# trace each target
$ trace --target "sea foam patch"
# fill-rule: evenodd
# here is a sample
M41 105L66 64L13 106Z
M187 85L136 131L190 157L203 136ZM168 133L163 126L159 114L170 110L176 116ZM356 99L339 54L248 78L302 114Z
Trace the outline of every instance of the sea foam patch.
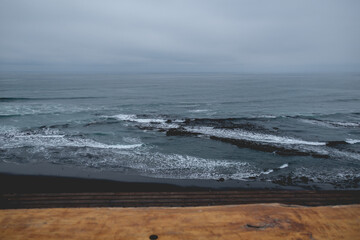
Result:
M9 148L30 147L42 147L40 148L49 147L87 147L92 148L115 149L129 149L141 147L143 144L138 143L136 144L108 144L97 142L91 139L69 136L64 135L66 134L59 134L59 131L55 129L44 129L41 131L28 132L30 131L21 132L15 128L5 131L1 132L0 137L0 148L5 149Z
M298 119L302 122L314 125L330 128L340 128L338 127L353 128L360 127L360 123L356 122L350 122L332 121L328 120L310 119Z
M153 118L139 118L135 115L131 114L117 114L110 117L120 120L125 121L126 121L142 123L164 123L168 120L163 119Z
M350 144L355 144L360 143L360 140L356 139L346 139L346 142Z
M221 177L236 179L245 179L250 177L259 175L260 171L246 162L212 159L207 159L188 155L176 154L167 154L158 152L138 151L134 151L130 152L124 152L119 154L124 154L124 157L119 159L127 159L128 161L119 160L118 164L121 166L129 167L133 169L137 169L142 175L160 178L196 179L217 179Z
M183 123L184 121L185 120L177 119L172 119L154 118L150 118L138 117L137 115L131 114L119 114L111 116L108 118L113 118L122 121L131 122L139 124L144 127L151 127L161 129L165 129L178 128L180 127L179 123Z
M76 106L68 104L50 104L52 105L41 103L42 104L37 104L31 103L33 104L13 104L5 105L0 108L0 116L4 117L9 116L22 116L29 115L46 114L63 113L61 114L68 113L74 113L83 112L91 110L95 110L94 109L89 107L83 106Z
M286 163L282 165L278 168L280 169L287 168L289 165Z
M194 110L189 110L189 112L194 113L199 113L211 111L208 109L196 109Z
M171 130L172 131L170 135L176 135L176 134L185 136L190 133L188 136L196 136L204 138L213 137L223 139L226 143L226 140L246 141L242 146L256 149L257 150L269 152L272 148L273 152L282 155L297 155L301 156L305 155L312 156L319 158L327 158L331 157L346 160L351 160L360 158L359 154L344 150L333 149L333 142L309 141L297 138L285 136L281 136L262 132L263 130L254 125L241 124L237 125L246 129L234 128L226 128L226 125L235 119L199 119L175 120L171 120L152 118L146 119L141 117L139 122L136 115L120 115L118 118L125 121L135 122L139 124L140 128L143 127L147 130L151 129L165 131ZM359 140L349 139L345 143L356 144ZM213 124L214 122L219 125L219 127L207 126L205 124ZM223 123L225 127L220 127ZM253 130L248 130L247 128L255 129ZM241 145L241 142L237 143Z
M322 169L316 168L311 168L299 167L301 168L294 169L292 173L293 173L294 176L304 176L310 179L314 182L327 183L333 183L338 184L342 182L348 182L353 180L358 181L356 180L360 178L360 173L358 169L351 169L342 167L329 169L325 168L320 168Z
M293 138L289 137L285 137L267 134L258 133L241 130L216 129L212 127L186 127L185 129L190 132L199 133L211 136L233 139L246 140L257 142L272 143L278 144L293 145L302 145L323 146L327 144L324 142L319 142L307 141Z

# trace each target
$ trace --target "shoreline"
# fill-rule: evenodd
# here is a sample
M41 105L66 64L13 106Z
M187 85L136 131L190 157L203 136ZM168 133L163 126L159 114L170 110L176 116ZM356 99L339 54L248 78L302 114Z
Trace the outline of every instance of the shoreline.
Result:
M278 203L290 205L318 206L360 204L360 189L334 189L297 186L281 186L270 183L229 180L220 181L214 180L196 180L160 179L127 175L116 172L104 171L93 171L49 164L22 164L0 163L0 209L33 208L89 207L178 207L201 206L234 205L262 203Z
M198 190L202 189L207 190L221 190L242 189L253 190L251 189L292 190L360 190L360 188L343 188L331 184L313 183L302 183L288 184L286 180L282 183L277 183L266 181L251 180L223 179L187 179L157 178L138 175L133 175L117 171L106 170L90 168L83 168L76 166L59 165L48 163L28 163L24 164L4 162L0 162L0 175L19 176L27 177L33 181L37 178L62 179L66 180L72 178L74 181L81 182L89 181L97 185L98 183L104 186L116 185L116 183L122 183L126 185L133 185L139 188L141 186L152 186L153 190L148 191L154 191L163 188L160 186L167 186L164 188L171 189L192 188ZM22 181L18 182L17 187L20 192L29 189L36 189L37 187L33 185L26 187L22 187ZM67 182L58 180L53 183L58 184L61 189L63 188L61 182ZM83 188L90 192L94 190L83 184ZM78 192L83 191L79 186L71 192ZM50 187L42 187L47 191L55 191ZM68 191L71 191L72 186L68 186ZM2 186L5 188L9 186ZM42 183L38 181L40 185Z

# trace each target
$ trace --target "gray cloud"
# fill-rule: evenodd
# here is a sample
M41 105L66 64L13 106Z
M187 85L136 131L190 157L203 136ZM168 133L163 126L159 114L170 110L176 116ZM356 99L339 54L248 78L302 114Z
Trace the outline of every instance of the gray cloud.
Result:
M213 1L209 0L199 1L90 1L2 0L0 4L0 70L6 70L103 71L137 71L141 72L152 71L158 72L185 71L213 71L252 72L277 71L356 71L360 69L360 26L360 1L301 0L295 1L282 0L264 1Z

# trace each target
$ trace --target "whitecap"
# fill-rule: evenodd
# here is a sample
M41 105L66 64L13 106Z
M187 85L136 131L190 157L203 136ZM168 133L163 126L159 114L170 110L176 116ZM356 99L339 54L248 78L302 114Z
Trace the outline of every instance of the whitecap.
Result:
M360 140L356 139L347 139L346 142L350 144L355 144L360 143Z
M302 145L323 146L327 144L324 142L319 142L307 141L299 139L288 137L284 137L273 135L267 134L257 133L241 130L215 129L211 127L186 127L186 130L191 132L204 134L206 135L224 138L244 140L252 141L256 142L273 143L277 144L294 145Z
M274 115L273 115L258 115L254 117L259 118L274 119L278 117Z
M39 148L48 147L87 147L91 148L114 149L128 149L137 148L143 145L142 143L132 144L108 144L97 142L91 139L86 139L62 135L58 134L46 134L46 130L44 134L35 133L31 133L27 132L23 133L16 131L12 131L12 134L8 134L0 135L0 148L5 149L9 148L28 147L41 147Z
M18 135L16 136L12 136L15 138L31 138L35 137L42 138L62 138L66 135L34 135L30 136L26 135Z
M131 121L131 120L136 118L136 115L130 114L118 114L116 115L110 116L110 118L115 118L119 120L127 121Z
M360 125L360 123L348 122L328 122L336 126L351 127L359 127Z
M318 120L308 119L300 119L300 121L306 123L319 126L331 128L332 128L336 127L334 126L329 123Z
M206 109L197 109L195 110L189 110L189 112L196 113L207 112L210 110Z
M149 118L150 119L144 118L137 118L137 116L132 114L118 114L110 117L115 118L119 120L126 121L142 123L164 123L168 120L163 119Z
M186 121L182 119L176 119L171 122L178 123L183 123Z
M286 163L282 165L278 168L280 169L287 168L289 165Z
M130 120L132 121L140 123L164 123L168 120L162 119L149 119L139 118L141 119L137 118L139 119L134 119Z
M359 127L360 125L360 123L350 122L331 121L326 120L308 119L300 119L302 122L311 124L321 126L330 128L339 127Z
M360 176L358 169L353 169L340 167L332 169L321 168L307 168L301 167L293 170L293 174L296 176L304 176L310 179L315 182L324 182L331 183L348 182L350 178L351 179L359 178Z
M112 149L131 149L140 147L144 144L132 144L122 145L118 144L114 145L109 145L100 143L96 143L96 144L86 146L89 147L99 148Z
M94 110L94 107L90 108L91 107L83 107L71 105L55 104L20 104L22 105L16 104L8 104L10 105L5 105L1 107L0 111L0 115L5 117L8 116L22 116L40 114L66 113L74 113L92 110Z
M260 173L263 174L267 175L273 172L275 170L272 169L270 169L268 170Z
M126 157L127 161L123 161L119 164L133 169L137 169L144 175L159 178L193 179L217 179L221 177L229 179L246 179L253 176L257 176L261 173L246 162L242 162L216 159L207 159L193 156L177 154L167 154L156 152L142 152L137 151L133 152L128 152Z

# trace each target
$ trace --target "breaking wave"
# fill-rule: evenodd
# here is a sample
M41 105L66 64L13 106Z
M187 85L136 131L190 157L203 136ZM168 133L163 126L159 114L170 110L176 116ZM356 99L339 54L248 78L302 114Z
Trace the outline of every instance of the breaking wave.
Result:
M302 145L323 146L327 144L324 142L318 142L306 141L289 137L283 137L274 135L257 133L240 130L217 129L210 127L186 127L185 129L191 132L204 134L205 135L218 137L223 138L246 140L256 142L272 143L276 144L293 145Z
M121 114L117 114L119 115L110 116L113 118L124 121L128 121L140 123L164 123L167 121L163 119L159 119L153 118L154 119L143 118L139 118L135 115Z
M120 163L120 165L129 167L140 170L144 175L159 178L199 179L217 179L221 177L229 179L245 179L259 175L260 171L246 162L212 159L207 159L193 156L176 154L167 154L156 152L140 152L137 151L133 152L128 152L127 155L119 159L128 159Z
M355 144L360 143L360 140L356 139L347 139L346 142L350 144Z
M91 139L87 139L78 137L68 136L59 133L59 131L51 129L44 129L41 133L33 132L21 132L15 129L7 129L7 131L2 131L0 134L0 148L3 149L25 147L80 147L110 149L130 149L140 147L143 145L141 144L108 144L97 142Z
M88 99L94 99L105 98L103 97L63 97L49 98L43 97L45 98L32 98L10 97L0 97L0 102L9 102L26 101L38 101L45 100L43 101L52 100L71 100Z
M280 155L289 156L312 156L318 158L331 158L360 159L360 154L354 152L336 149L340 144L355 144L359 141L354 139L349 139L345 141L311 141L293 137L279 135L272 131L241 118L215 119L201 118L180 120L178 119L168 119L143 116L120 114L109 117L122 121L137 123L140 129L152 130L164 132L169 136L204 136L211 139L233 144L239 147L248 148L265 152L272 152Z
M68 136L54 129L42 129L38 131L20 131L14 128L0 128L0 149L6 150L13 159L19 156L25 157L29 161L40 161L40 159L47 159L56 164L68 164L94 168L107 169L130 169L140 175L161 178L198 179L216 179L221 177L229 179L245 179L259 175L262 171L257 169L246 162L214 159L207 159L193 156L177 154L168 154L157 152L152 152L141 143L135 138L124 138L125 141L133 144L106 144L83 138ZM63 158L58 155L67 157Z
M14 104L2 106L0 109L0 117L12 117L16 116L37 115L45 114L64 113L73 113L84 112L88 111L92 109L89 105L89 107L84 107L76 106L65 104L51 104L51 105L43 103L38 103L34 104L24 104L20 105Z
M336 128L340 127L353 128L360 127L360 123L356 122L349 122L331 121L326 120L310 119L301 119L302 122L314 125L323 126L321 127Z

